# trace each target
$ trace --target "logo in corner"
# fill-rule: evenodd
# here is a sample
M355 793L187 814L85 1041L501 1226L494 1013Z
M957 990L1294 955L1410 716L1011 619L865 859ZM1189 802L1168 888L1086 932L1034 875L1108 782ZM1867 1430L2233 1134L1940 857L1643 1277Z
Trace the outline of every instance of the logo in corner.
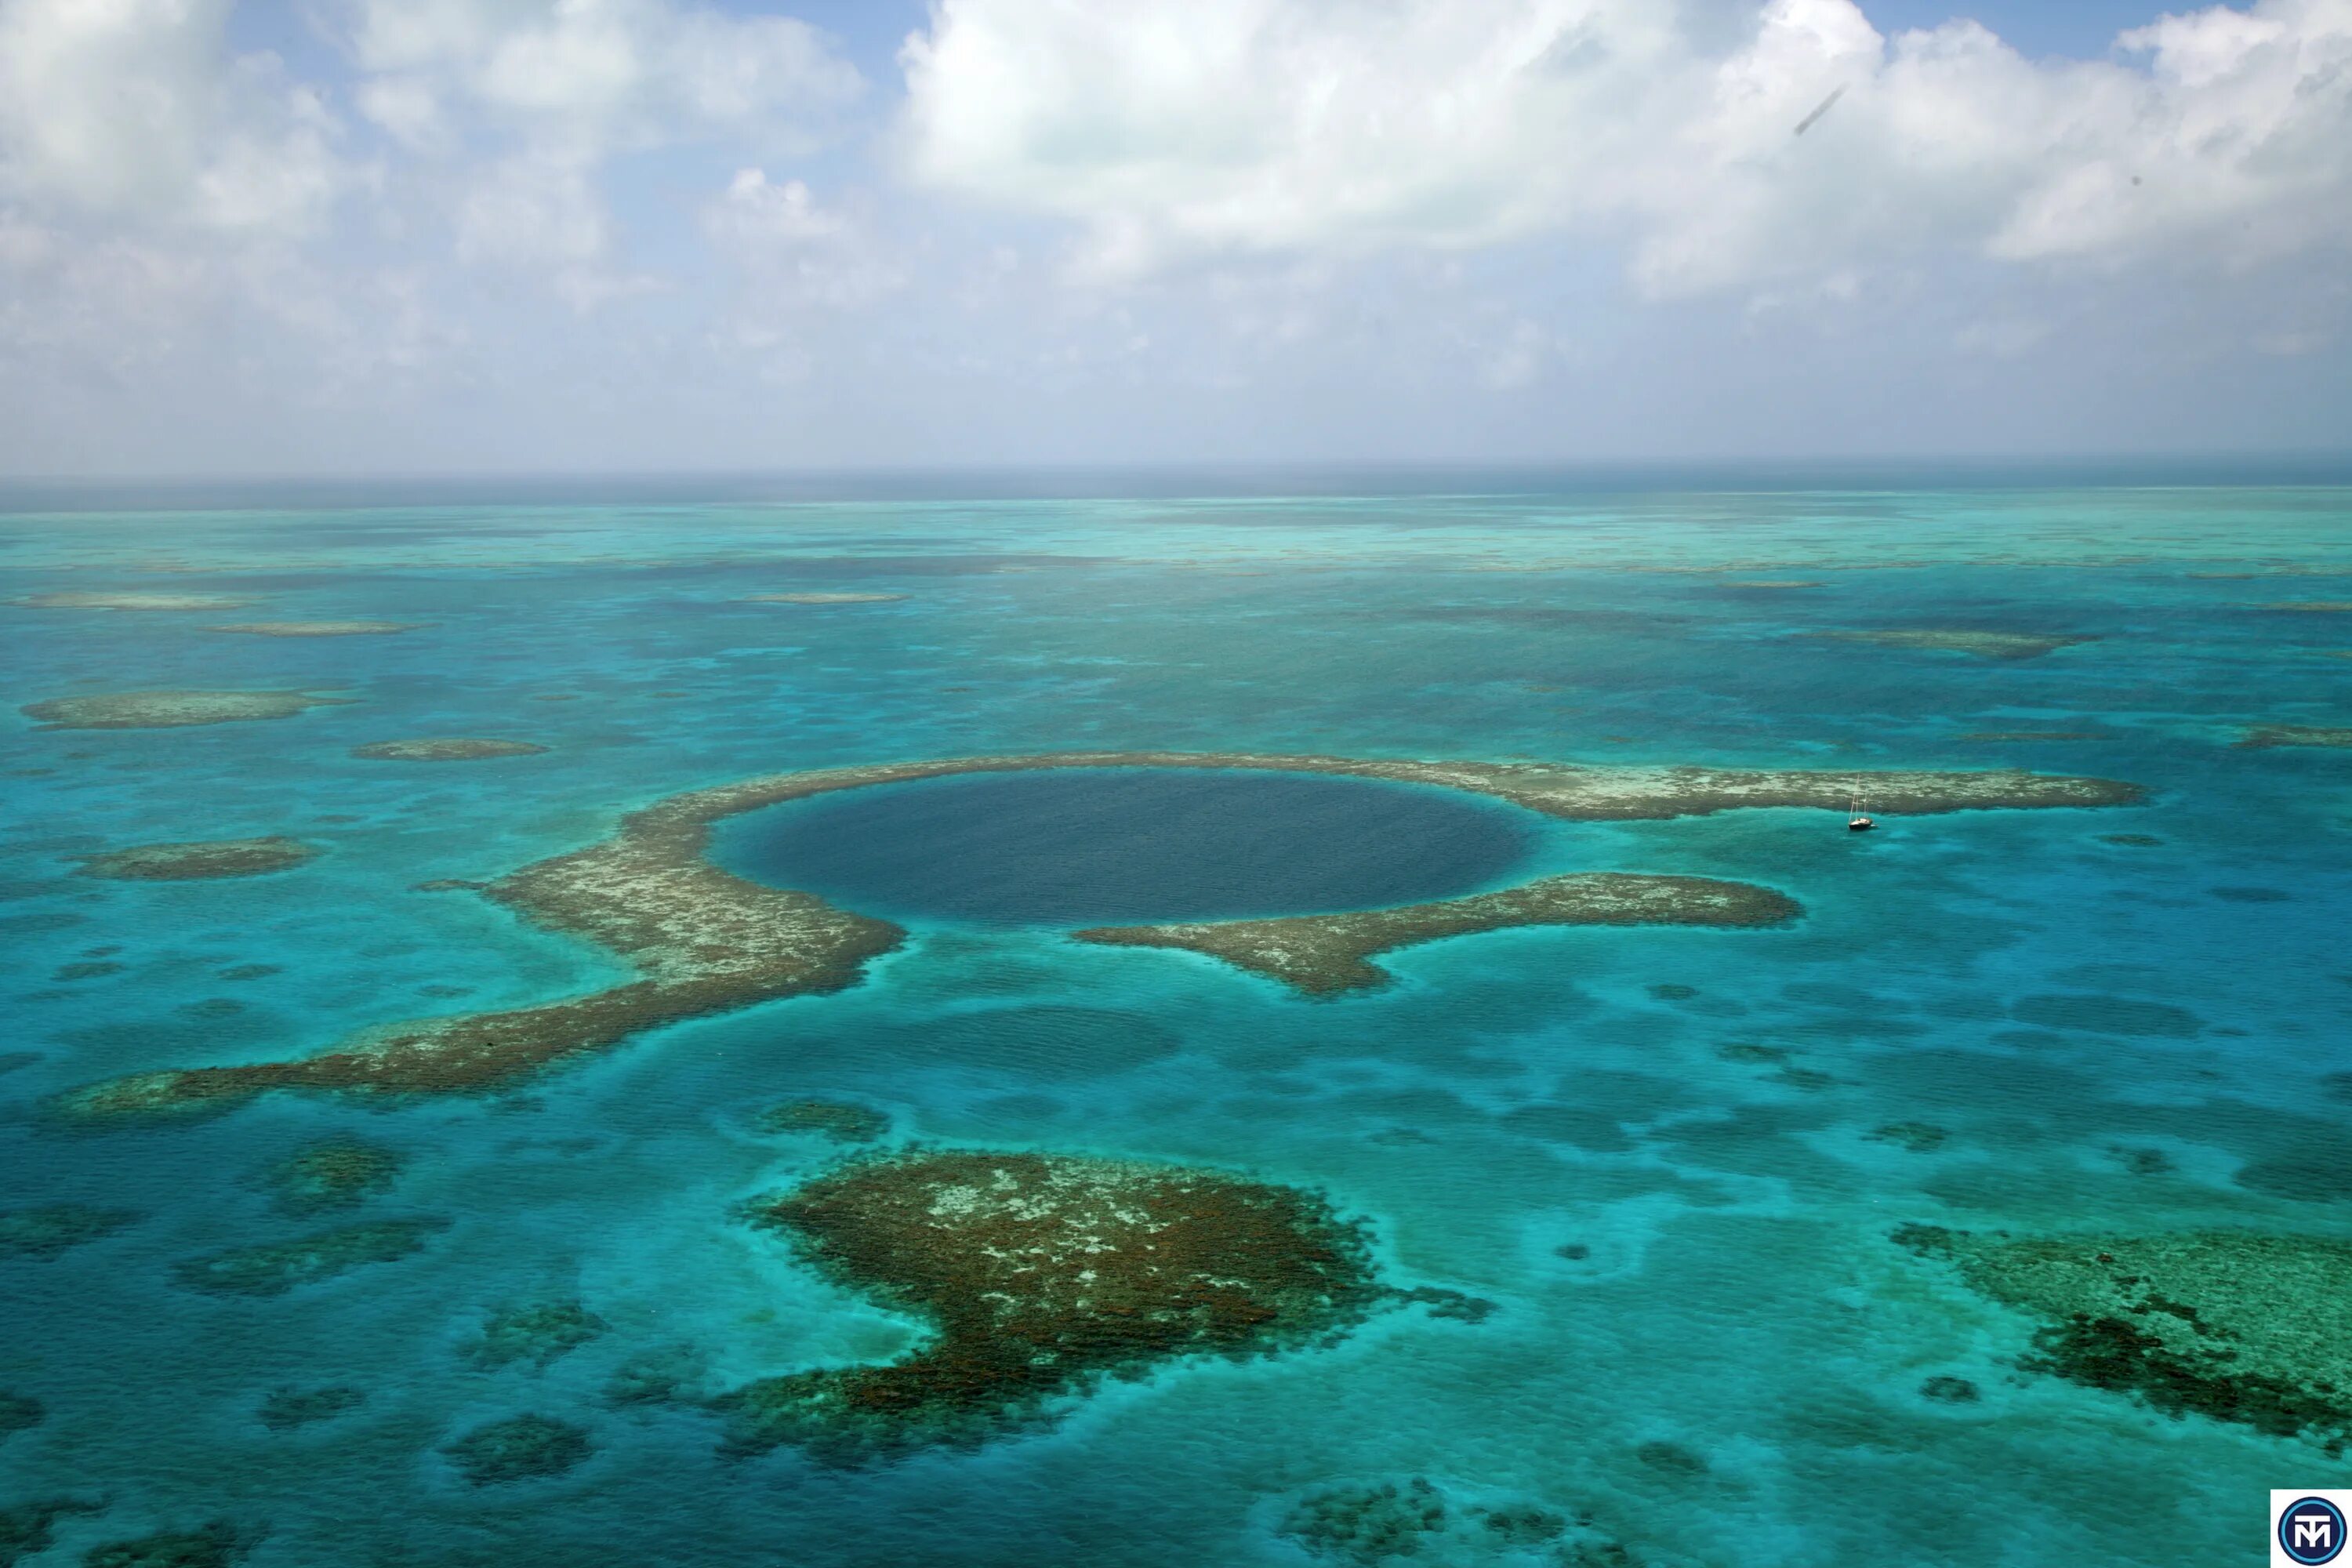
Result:
M2272 1496L2274 1547L2273 1563L2312 1565L2334 1563L2347 1545L2347 1515L2341 1500L2352 1497L2352 1492L2306 1493L2274 1491Z

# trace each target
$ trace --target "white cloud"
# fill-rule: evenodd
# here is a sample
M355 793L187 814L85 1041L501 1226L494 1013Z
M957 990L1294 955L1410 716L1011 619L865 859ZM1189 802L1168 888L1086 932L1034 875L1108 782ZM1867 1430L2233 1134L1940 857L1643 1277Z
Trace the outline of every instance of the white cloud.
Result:
M225 42L229 0L0 0L0 194L71 214L138 225L191 225L231 234L299 233L317 226L348 175L334 150L335 122L317 91L289 80L278 59L268 54L232 57Z
M653 287L651 280L614 266L615 226L599 186L600 168L613 155L670 146L714 143L791 152L808 149L863 91L863 80L818 30L788 16L739 16L671 0L350 0L345 9L360 112L430 168L444 168L461 260L542 274L577 310Z
M908 167L919 180L990 204L1077 220L1092 268L1129 274L1216 252L1354 253L1399 247L1464 248L1566 229L1626 239L1636 280L1655 295L1743 285L1937 249L2019 260L2181 256L2233 262L2352 240L2352 0L2258 0L2250 11L2200 10L2123 36L2117 60L2030 62L1973 22L1882 38L1851 0L1774 0L1759 8L1713 0L1155 0L1090 8L1055 0L939 0L930 26L906 44ZM1839 99L1801 137L1794 130L1834 91Z
M466 120L587 153L729 138L793 149L859 97L862 79L816 28L784 16L732 16L708 7L654 0L353 0L349 8L354 61L367 79L359 97L363 111L394 136L416 147L440 145L455 121Z
M772 184L761 168L739 170L724 194L703 210L703 231L718 251L743 270L756 294L770 306L819 305L845 309L868 303L902 285L905 273L865 221L845 209L824 207L801 180Z

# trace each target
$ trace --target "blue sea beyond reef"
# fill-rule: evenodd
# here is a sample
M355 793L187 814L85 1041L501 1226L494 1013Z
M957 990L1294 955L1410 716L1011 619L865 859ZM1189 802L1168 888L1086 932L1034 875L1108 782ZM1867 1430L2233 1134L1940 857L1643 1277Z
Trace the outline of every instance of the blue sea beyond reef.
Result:
M5 1028L0 1032L0 1564L99 1562L303 1565L2209 1565L2258 1561L2270 1490L2352 1480L2325 1412L2249 1417L2226 1369L2246 1323L2292 1338L2351 1295L2352 1054L2352 488L1872 488L1190 499L663 502L641 498L0 514ZM1083 1388L993 1438L844 1464L790 1443L747 1452L711 1407L625 1394L664 1363L714 1389L907 1355L927 1327L746 1215L852 1159L913 1148L1079 1154L1215 1172L1314 1194L1362 1231L1391 1304L1332 1336L1255 1357L1181 1356ZM72 1092L130 1073L313 1057L377 1025L533 1005L625 982L625 962L463 887L602 841L626 813L682 792L790 770L1053 752L1210 752L1854 773L2019 769L2139 784L2141 805L1897 815L1853 835L1837 809L1765 807L1654 820L1565 821L1425 784L1174 769L944 778L782 805L720 825L716 861L908 928L852 984L666 1025L493 1091L392 1098L274 1091L198 1116L77 1118ZM1318 997L1198 952L1074 942L1074 926L1381 908L1596 869L1753 882L1802 906L1781 926L1497 929L1386 952L1387 984ZM2180 1236L2219 1236L2259 1265L2193 1302L2172 1285L2118 1316L2116 1360L2084 1355L2049 1285L2092 1247L2159 1260ZM46 728L21 707L126 690L302 691L338 700L271 719L164 728ZM266 875L145 881L82 875L89 858L139 845L282 836L319 853ZM207 1288L201 1259L394 1221L416 1243L254 1291ZM2219 1356L2184 1398L2132 1372L2131 1335L2189 1311ZM575 1435L508 1475L469 1468L466 1436L530 1415ZM283 1163L321 1144L384 1162L341 1206L289 1191ZM364 759L353 748L421 736L511 739L544 751L448 763ZM868 1109L887 1130L861 1143L762 1118L798 1100ZM397 622L395 633L271 637L223 625ZM103 608L126 593L239 601L234 608Z

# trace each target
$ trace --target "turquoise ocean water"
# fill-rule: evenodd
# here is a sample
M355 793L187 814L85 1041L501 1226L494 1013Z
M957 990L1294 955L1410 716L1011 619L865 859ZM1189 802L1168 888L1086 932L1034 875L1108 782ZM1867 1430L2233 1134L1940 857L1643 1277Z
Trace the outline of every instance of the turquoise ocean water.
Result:
M2352 489L1969 488L1359 498L467 503L0 516L0 598L62 591L223 594L253 601L232 614L0 607L5 694L3 1207L73 1203L136 1212L135 1223L52 1257L0 1258L0 1389L40 1402L42 1419L0 1439L0 1504L73 1496L38 1566L145 1532L235 1524L256 1568L313 1564L1310 1564L1357 1562L1284 1531L1302 1500L1383 1484L1590 1518L1583 1546L1445 1531L1417 1539L1416 1563L1717 1565L2255 1563L2269 1489L2346 1483L2321 1449L2020 1371L2032 1328L1888 1244L1893 1226L2137 1232L2221 1225L2351 1237L2352 758L2325 747L2239 745L2252 725L2352 726ZM517 1091L383 1109L280 1093L192 1124L92 1133L59 1124L49 1096L121 1072L311 1054L371 1023L545 1000L609 982L615 963L434 879L482 879L602 837L627 810L675 792L780 770L998 752L1110 748L1840 769L2022 767L2140 782L2144 807L1900 817L1861 837L1829 813L1765 810L1659 823L1536 825L1525 866L1685 873L1766 883L1806 907L1789 929L1507 931L1392 953L1393 986L1321 1002L1187 953L1081 947L1047 924L927 919L856 987L665 1028ZM762 1107L814 1095L887 1110L897 1140L1189 1162L1316 1188L1371 1226L1385 1275L1495 1302L1481 1322L1394 1310L1331 1347L1255 1362L1177 1364L1079 1401L1048 1431L859 1471L724 1453L709 1415L609 1399L617 1369L673 1349L720 1383L896 1354L908 1325L810 1275L736 1211L839 1157L822 1141L758 1131ZM398 1150L401 1177L352 1216L447 1220L418 1254L267 1298L201 1295L174 1283L179 1261L316 1228L273 1207L256 1173L331 1133ZM350 700L272 721L122 731L38 731L17 705L107 690L299 687ZM308 866L251 879L133 884L74 877L75 858L131 844L272 834L319 846ZM584 1426L594 1452L560 1477L474 1487L442 1450L460 1432L524 1412ZM488 1312L577 1300L610 1328L545 1366L467 1357ZM1822 637L1822 632L1962 628L2091 639L2012 660ZM430 734L518 738L544 754L439 765L354 760L362 742ZM218 622L331 618L425 623L401 636L282 639L213 632ZM257 1415L274 1388L360 1387L358 1406L286 1431ZM903 595L832 606L742 602L804 591ZM1869 1135L1907 1122L1945 1130L1931 1149ZM1923 1395L1931 1377L1973 1382L1974 1403Z

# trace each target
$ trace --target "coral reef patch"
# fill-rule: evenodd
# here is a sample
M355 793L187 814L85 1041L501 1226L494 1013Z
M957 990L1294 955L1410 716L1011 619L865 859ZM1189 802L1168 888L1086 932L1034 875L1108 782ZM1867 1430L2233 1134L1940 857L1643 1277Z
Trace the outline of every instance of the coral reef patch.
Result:
M82 861L77 875L110 879L172 880L242 877L280 871L306 863L320 852L313 847L289 837L276 836L254 838L163 843L132 847L92 856Z
M26 705L19 710L48 730L106 730L194 726L292 717L314 706L346 704L353 700L298 690L247 691L183 690L144 690L57 699Z
M49 1258L114 1234L143 1217L135 1210L67 1203L0 1211L0 1258Z
M215 1521L193 1531L169 1531L95 1547L82 1556L83 1568L229 1568L246 1556L259 1541L259 1532L242 1530L226 1521Z
M94 1514L101 1510L99 1503L85 1500L51 1498L0 1508L0 1568L12 1568L20 1562L47 1551L54 1542L54 1521L68 1514Z
M964 1447L1047 1419L1051 1403L1181 1356L1252 1357L1322 1342L1347 1331L1391 1297L1375 1279L1363 1234L1314 1194L1194 1169L1082 1157L974 1151L931 1151L859 1158L755 1210L755 1222L787 1237L802 1258L836 1282L919 1319L929 1333L911 1353L887 1365L831 1368L763 1379L719 1397L734 1448L751 1450L792 1443L833 1464L855 1464L932 1446Z
M1822 637L1909 650L1954 652L1993 660L2018 660L2037 658L2063 647L2098 640L2090 637L1966 629L1892 628L1886 629L1834 631L1817 634Z
M1328 1488L1302 1498L1286 1515L1276 1531L1319 1555L1335 1557L1370 1568L1385 1558L1418 1555L1424 1537L1443 1533L1449 1519L1445 1499L1424 1479L1413 1476L1401 1487L1394 1482Z
M281 1433L340 1415L361 1406L368 1398L364 1389L345 1385L331 1385L308 1389L287 1387L275 1390L264 1399L257 1413L266 1428Z
M890 1121L885 1113L864 1105L818 1099L800 1099L779 1103L760 1112L755 1124L763 1132L782 1134L805 1133L823 1136L837 1143L866 1142L880 1137L889 1130Z
M133 1120L213 1110L263 1090L281 1088L394 1094L475 1090L505 1085L573 1056L607 1047L651 1026L784 997L835 991L856 983L868 961L898 947L906 933L897 925L841 910L809 893L763 887L724 872L703 858L711 822L827 792L961 773L1066 767L1243 768L1372 777L1483 793L1557 818L1601 821L1656 820L1772 805L1843 810L1858 781L1855 773L1380 760L1231 753L1079 752L879 764L770 775L672 796L629 815L608 840L518 869L482 890L543 926L581 938L634 964L638 978L605 990L523 1009L431 1017L373 1028L320 1057L150 1073L89 1085L57 1102L69 1117ZM1859 777L1882 816L2000 808L2109 806L2138 803L2141 787L2111 780L2006 772L1882 773ZM1587 884L1580 898L1518 889L1486 898L1581 907L1589 917L1613 903L1616 921L1675 906L1675 879L1632 879L1619 898L1607 881ZM1780 895L1721 882L1720 909L1759 912ZM1497 906L1447 915L1465 931L1496 922Z
M1947 1261L1971 1289L2039 1320L2026 1369L2131 1397L2172 1417L2195 1415L2247 1426L2272 1436L2305 1438L2338 1456L2352 1440L2352 1240L2248 1231L2211 1230L2147 1236L2066 1235L2013 1238L1914 1225L1897 1228L1893 1238L1918 1257Z
M2264 749L2280 747L2352 748L2352 728L2299 726L2292 725L2265 725L2250 728L2236 744L2243 749Z
M379 620L292 620L255 622L223 625L209 628L217 632L279 637L331 637L354 636L394 635L422 628L426 623L410 623Z
M1450 1564L1507 1563L1542 1564L1549 1568L1636 1568L1637 1560L1586 1510L1563 1511L1522 1499L1486 1497L1478 1501L1416 1475L1399 1481L1345 1483L1319 1488L1295 1500L1275 1526L1276 1532L1314 1557L1361 1568L1415 1558Z
M234 1248L182 1262L173 1270L174 1280L184 1289L210 1294L264 1297L282 1294L299 1286L323 1281L365 1265L396 1261L420 1250L431 1236L450 1223L436 1217L360 1223L313 1233L284 1242Z
M504 739L451 737L407 739L368 743L353 748L350 754L358 759L421 762L447 762L493 759L545 753L549 748L537 743Z
M464 1478L477 1487L561 1475L585 1460L593 1450L587 1431L578 1426L536 1415L524 1415L475 1427L445 1447L442 1451Z
M306 1144L263 1172L262 1184L271 1192L278 1207L289 1214L308 1215L351 1207L392 1187L404 1162L400 1152L382 1145L350 1137L331 1137Z
M605 1333L611 1325L575 1300L505 1308L492 1312L485 1320L480 1334L459 1346L459 1357L477 1368L489 1372L522 1361L541 1369Z
M1374 954L1444 937L1526 926L1659 924L1752 928L1784 923L1802 912L1797 902L1776 891L1746 884L1684 877L1590 873L1551 877L1503 891L1393 909L1256 920L1093 928L1072 932L1076 940L1106 945L1173 947L1197 952L1318 995L1378 985L1391 976L1368 960Z
M1912 1152L1929 1152L1943 1144L1949 1135L1947 1130L1932 1123L1907 1121L1881 1125L1864 1135L1870 1141L1895 1144Z
M45 1408L38 1399L7 1391L0 1391L0 1438L39 1425L45 1417Z

